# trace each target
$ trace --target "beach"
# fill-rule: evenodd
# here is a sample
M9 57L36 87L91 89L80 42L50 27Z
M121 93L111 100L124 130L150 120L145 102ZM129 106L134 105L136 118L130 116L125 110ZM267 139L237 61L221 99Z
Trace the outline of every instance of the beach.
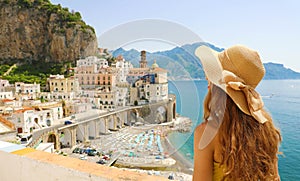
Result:
M129 169L140 172L145 172L151 175L159 175L167 177L172 176L176 180L191 180L192 176L192 171L193 165L186 160L171 144L167 138L167 134L179 128L169 123L167 124L153 124L137 126L124 127L116 131L111 131L110 134L104 135L100 135L100 137L96 139L92 139L87 143L81 143L75 147L80 148L93 149L102 154L93 156L88 156L85 154L73 153L74 147L73 149L67 148L60 150L64 152L69 156L95 163L101 160L101 164L109 166L117 167L121 169ZM103 155L110 157L109 160L103 160Z
M193 164L186 159L179 151L180 150L176 150L173 145L172 145L167 137L166 136L163 142L164 147L169 151L167 152L173 153L170 156L174 159L176 160L176 164L173 166L175 170L180 171L178 172L183 172L192 175L193 173Z

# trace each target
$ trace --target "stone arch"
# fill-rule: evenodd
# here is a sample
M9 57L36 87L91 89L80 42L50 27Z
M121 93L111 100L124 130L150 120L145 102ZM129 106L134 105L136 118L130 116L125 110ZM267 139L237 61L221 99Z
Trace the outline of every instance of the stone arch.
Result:
M103 134L107 133L107 129L106 120L103 118L102 117L98 123L99 127L99 134Z
M136 122L138 117L139 117L139 114L137 109L131 109L128 115L129 120L128 118L128 124L131 125L131 124Z
M167 121L167 108L164 106L159 106L156 111L156 122L158 123L162 123Z
M79 124L81 125L78 125L78 127L76 131L76 136L77 140L76 141L84 142L85 140L85 133L86 135L85 130L85 126L87 125L83 124Z
M123 125L121 120L120 117L117 116L116 119L116 128L118 129L122 128Z
M72 134L70 130L69 129L65 129L61 132L60 133L60 140L61 146L62 148L66 147L70 147L72 142Z
M89 135L89 139L96 139L97 135L96 132L97 134L96 128L97 130L96 123L95 121L91 121L88 123Z
M108 119L108 129L111 130L116 130L115 127L115 121L113 116L109 116Z
M172 113L173 119L176 119L176 103L174 101L173 106L173 113L172 111L173 115Z
M47 141L49 143L54 143L54 149L58 149L57 146L57 135L53 134L55 133L50 133L52 134L49 134Z

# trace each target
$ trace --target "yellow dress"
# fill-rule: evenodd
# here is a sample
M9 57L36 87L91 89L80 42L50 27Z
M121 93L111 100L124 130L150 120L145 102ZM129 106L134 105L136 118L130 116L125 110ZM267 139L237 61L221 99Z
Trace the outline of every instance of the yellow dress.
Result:
M214 162L212 163L214 163L213 170L213 181L218 181L222 180L223 176L224 178L223 168L224 167L220 166L220 163Z

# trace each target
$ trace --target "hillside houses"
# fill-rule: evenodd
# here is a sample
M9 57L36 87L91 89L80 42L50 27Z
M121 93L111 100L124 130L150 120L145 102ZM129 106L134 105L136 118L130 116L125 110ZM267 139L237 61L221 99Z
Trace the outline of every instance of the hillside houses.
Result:
M14 124L17 133L29 133L36 129L39 129L57 124L61 124L61 119L75 114L84 112L91 109L99 109L103 111L110 111L127 106L132 106L158 102L163 101L168 99L168 86L167 71L163 69L155 62L150 66L147 65L146 51L141 52L140 67L135 67L120 55L116 57L113 62L111 55L106 50L100 49L99 55L84 58L77 61L76 67L72 68L74 72L74 76L66 77L63 75L50 75L47 79L47 92L41 92L39 83L29 84L21 82L17 82L12 85L6 80L0 80L0 112L4 118Z

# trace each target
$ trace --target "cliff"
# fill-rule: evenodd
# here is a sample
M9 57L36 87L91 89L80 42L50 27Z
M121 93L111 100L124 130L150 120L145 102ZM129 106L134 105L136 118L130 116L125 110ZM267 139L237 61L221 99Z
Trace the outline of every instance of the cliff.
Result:
M32 62L36 61L55 62L74 61L78 58L96 54L97 49L97 39L93 28L83 22L79 12L69 12L68 8L63 8L59 5L53 5L47 0L0 0L0 59L1 63L19 62L26 61Z

